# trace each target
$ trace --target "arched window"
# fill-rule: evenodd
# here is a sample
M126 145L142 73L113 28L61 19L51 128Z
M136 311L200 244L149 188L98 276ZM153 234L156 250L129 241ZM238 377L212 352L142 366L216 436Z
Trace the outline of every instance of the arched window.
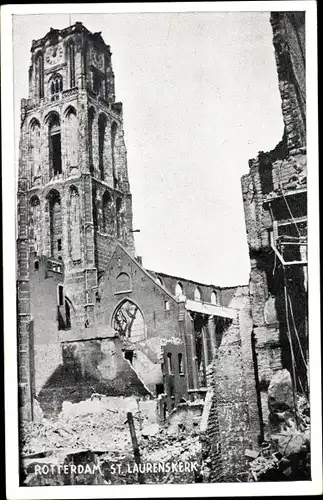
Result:
M194 291L194 300L197 301L201 301L201 293L199 288L197 286Z
M30 244L33 251L38 255L40 254L41 234L41 221L40 202L39 198L35 195L31 197L29 204L30 208L29 225L28 223L29 230Z
M116 279L116 292L129 292L131 289L131 283L130 276L126 273L123 272L118 275Z
M113 122L111 126L111 145L112 165L112 171L114 187L117 187L117 180L118 182L116 171L116 150L115 152L116 145L115 147L117 131L117 126L116 122Z
M178 297L181 295L183 295L183 287L181 283L179 282L178 282L175 287L175 296Z
M63 89L63 82L62 75L58 74L57 74L52 77L50 85L51 96L51 100L53 101L59 99L61 93Z
M104 156L105 144L105 136L106 132L107 118L102 113L99 117L98 125L99 129L99 167L101 180L104 180L105 176L104 169L104 164L105 160Z
M160 277L156 277L156 279L155 280L158 285L162 286L163 284L162 279Z
M35 177L39 171L41 164L41 156L40 133L40 125L39 120L33 119L30 125L29 138L29 146L30 156L29 154L30 162L30 169L31 181L33 182Z
M124 300L117 308L114 314L112 323L113 327L118 333L121 338L127 338L134 343L145 339L145 330L144 319L139 307L129 300Z
M71 107L68 110L66 114L66 134L68 147L67 148L67 167L74 170L78 167L78 126L76 113L75 109Z
M216 291L212 291L211 296L211 304L212 304L216 305L218 302L217 294Z
M69 74L69 82L70 88L74 88L75 86L75 47L73 41L69 41L67 47L68 66Z
M69 234L70 246L71 258L74 263L81 261L81 236L80 213L80 202L78 190L75 186L71 186L70 189L69 217Z
M50 252L52 257L62 260L62 221L61 200L59 192L55 190L51 190L47 197L49 213L49 220L50 242Z
M58 174L62 173L61 147L61 132L60 121L59 116L54 112L50 117L48 122L49 126L49 158L50 178Z
M105 191L105 192L102 198L102 231L106 233L112 233L113 235L114 227L114 215L113 204L111 196L108 191Z
M36 89L37 97L41 100L44 96L44 61L42 53L38 53L36 57L35 64Z

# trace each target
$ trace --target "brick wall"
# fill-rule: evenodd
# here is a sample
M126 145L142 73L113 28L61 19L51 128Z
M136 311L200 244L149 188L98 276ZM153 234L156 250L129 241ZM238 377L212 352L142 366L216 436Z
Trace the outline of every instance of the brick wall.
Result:
M257 383L254 369L252 337L252 321L250 313L250 303L247 287L239 287L231 301L230 306L238 308L238 316L224 332L213 363L208 368L208 377L211 382L205 404L205 414L202 418L203 422L202 429L203 456L209 465L211 482L235 482L238 473L246 470L247 464L244 454L246 448L257 448L261 430L261 423L259 405L259 397L257 393Z
M304 289L305 268L298 266L283 269L271 246L270 235L273 231L273 221L280 223L290 222L292 218L304 218L306 226L307 207L306 178L307 174L306 159L306 110L305 87L305 15L301 12L273 12L270 19L273 31L273 42L277 67L279 87L282 103L282 116L284 123L284 134L281 142L270 152L260 152L256 158L249 161L249 173L241 178L247 237L251 264L250 283L250 293L254 343L256 356L255 360L259 387L259 397L262 402L261 409L265 429L267 422L267 387L274 372L283 367L291 370L291 358L287 337L287 321L284 288L284 282L291 297L295 318L295 324L306 352L305 332L307 295ZM294 345L296 359L299 355L299 348ZM299 374L305 368L298 362ZM292 221L293 231L297 236L297 231Z

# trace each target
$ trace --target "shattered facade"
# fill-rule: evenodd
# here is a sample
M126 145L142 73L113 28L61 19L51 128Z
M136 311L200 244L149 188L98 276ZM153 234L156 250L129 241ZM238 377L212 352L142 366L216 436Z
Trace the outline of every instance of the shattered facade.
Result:
M261 409L262 426L266 425L268 414L266 393L271 378L278 369L287 368L293 375L295 388L306 393L308 389L307 373L308 355L307 311L307 191L305 71L305 14L300 12L271 13L271 21L284 125L283 138L273 151L266 153L260 152L258 157L249 162L250 173L242 177L242 186L247 234L251 266L250 283L251 306L258 370L258 388L262 402Z

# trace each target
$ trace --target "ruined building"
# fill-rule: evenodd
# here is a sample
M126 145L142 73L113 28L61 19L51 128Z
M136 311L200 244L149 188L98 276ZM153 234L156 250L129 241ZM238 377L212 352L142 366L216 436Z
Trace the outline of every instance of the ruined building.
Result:
M171 420L177 410L192 402L201 402L200 438L203 458L208 465L210 482L237 480L237 475L248 467L245 450L259 450L269 426L268 387L273 375L284 367L291 373L294 391L307 395L307 225L305 67L305 21L303 13L271 13L271 20L285 128L282 140L270 153L261 152L249 164L250 172L241 179L251 266L249 286L222 288L146 269L135 251L132 223L132 204L123 131L122 103L116 102L110 50L99 33L90 33L80 22L60 31L52 29L41 39L32 41L29 77L29 97L21 102L21 128L18 193L17 285L18 311L19 403L22 421L33 419L35 409L40 404L45 416L58 415L64 402L81 402L95 393L111 396L133 396L156 399L159 421Z
M306 136L305 62L305 15L301 12L273 12L270 16L284 123L284 133L281 142L269 153L260 152L256 158L249 161L249 173L243 176L241 181L251 269L247 298L243 293L239 300L245 303L239 307L239 329L232 326L224 333L213 363L209 367L211 381L207 395L201 425L204 455L209 466L209 480L213 482L224 481L237 481L238 475L248 470L250 460L245 455L257 457L262 444L270 435L273 424L288 428L283 417L285 411L295 408L296 395L308 396L307 270L307 227ZM295 402L287 401L286 383L279 409L281 416L270 415L268 389L275 373L284 378L289 371L291 377Z
M284 133L281 142L269 153L260 152L256 158L249 161L249 173L242 177L242 186L246 226L251 266L250 283L250 293L253 324L253 336L257 358L257 376L258 388L261 401L261 422L264 427L267 421L267 401L266 394L269 381L276 370L286 368L291 372L295 389L306 394L308 390L307 369L308 359L307 304L307 175L306 152L306 105L305 82L305 14L301 12L276 12L271 14L271 20L284 126Z
M47 416L58 414L64 401L77 402L88 398L94 393L116 396L132 396L158 398L160 418L164 419L180 402L204 397L207 390L207 369L213 359L223 333L233 323L237 329L238 308L233 304L237 288L223 289L144 269L141 260L135 253L132 223L132 206L123 129L122 103L116 101L110 50L99 33L90 33L80 22L62 30L51 29L42 39L32 41L29 77L29 99L22 99L18 197L17 283L18 305L19 403L22 420L32 420L36 400Z

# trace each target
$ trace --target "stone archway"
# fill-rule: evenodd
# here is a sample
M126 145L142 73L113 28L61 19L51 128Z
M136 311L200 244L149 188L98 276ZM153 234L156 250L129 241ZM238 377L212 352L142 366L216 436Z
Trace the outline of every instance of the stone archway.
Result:
M141 311L137 305L129 299L126 299L120 303L115 310L112 321L112 326L118 333L121 338L127 338L131 342L135 343L145 339L145 324L143 315Z

